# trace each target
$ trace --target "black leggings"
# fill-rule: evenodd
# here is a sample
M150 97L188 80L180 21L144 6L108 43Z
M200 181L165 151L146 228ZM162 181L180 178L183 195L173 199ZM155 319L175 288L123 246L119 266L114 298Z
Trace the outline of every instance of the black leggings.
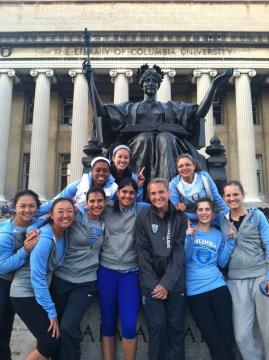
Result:
M0 278L0 360L7 360L11 359L10 342L11 335L14 317L14 311L11 305L9 294L10 290L11 281Z
M50 321L46 312L36 301L35 297L16 298L14 297L10 299L15 311L21 319L25 324L29 330L37 340L37 347L36 347L40 354L46 358L50 358L57 351L59 344L59 340L53 338L51 332L47 331L50 325Z
M188 297L190 311L199 328L204 339L210 351L211 357L214 360L235 360L233 328L232 321L232 302L230 293L226 285L222 287L196 295Z

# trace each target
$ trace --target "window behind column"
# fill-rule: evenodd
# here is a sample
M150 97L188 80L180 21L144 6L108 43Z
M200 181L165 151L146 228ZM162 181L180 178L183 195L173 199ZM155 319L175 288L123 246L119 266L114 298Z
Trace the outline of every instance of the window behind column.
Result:
M214 100L212 104L213 108L213 116L214 124L217 125L222 125L224 124L223 109L223 101L221 96L220 95L216 95Z
M30 153L24 153L23 155L22 174L21 189L28 189L29 178L30 160Z
M253 120L253 124L256 125L260 125L259 108L259 102L258 95L252 92L252 108Z
M263 194L264 192L264 187L263 172L262 159L262 155L258 154L256 156L256 170L257 178L258 188L258 192L259 194Z
M65 124L72 125L72 121L73 103L73 98L69 97L63 97L63 104L62 109L61 124Z
M63 153L59 155L59 187L58 191L60 191L64 189L67 185L68 181L68 177L70 176L70 154L68 153Z
M25 124L27 125L31 125L33 123L33 119L34 103L34 96L31 96L31 95L27 97L27 104L25 120Z

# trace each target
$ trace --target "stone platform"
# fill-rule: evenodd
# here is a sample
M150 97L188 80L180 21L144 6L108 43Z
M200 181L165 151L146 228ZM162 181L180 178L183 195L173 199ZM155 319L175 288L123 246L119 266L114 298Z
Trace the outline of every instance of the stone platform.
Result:
M81 346L82 352L81 360L88 360L90 355L91 360L102 360L100 344L100 317L97 299L86 313L81 325L83 336L83 341ZM186 360L208 360L210 359L207 347L204 342L201 341L201 334L187 312L185 341L186 351ZM14 323L14 328L11 341L12 355L12 360L23 360L35 345L35 340L17 316ZM147 356L148 336L143 316L141 312L138 323L138 337L139 343L138 347L137 360L146 360ZM122 355L120 345L120 331L117 334L117 351L116 360L122 360Z

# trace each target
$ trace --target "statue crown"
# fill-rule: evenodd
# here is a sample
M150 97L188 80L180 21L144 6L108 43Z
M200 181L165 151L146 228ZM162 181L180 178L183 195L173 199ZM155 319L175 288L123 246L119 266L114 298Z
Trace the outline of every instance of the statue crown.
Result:
M152 68L150 68L148 64L143 64L138 70L136 76L139 84L142 88L145 78L150 74L152 74L158 79L159 83L161 83L164 77L164 74L160 67L155 64L154 64Z

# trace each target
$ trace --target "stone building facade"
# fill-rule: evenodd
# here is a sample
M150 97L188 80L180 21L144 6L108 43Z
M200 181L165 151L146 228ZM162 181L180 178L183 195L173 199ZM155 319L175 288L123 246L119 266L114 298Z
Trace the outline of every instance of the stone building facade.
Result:
M82 171L81 159L83 147L91 136L92 111L88 96L87 84L81 70L82 62L85 57L82 35L85 27L91 30L91 59L95 74L96 83L104 103L141 99L142 93L133 77L137 69L144 63L157 64L165 71L165 77L158 94L158 100L165 101L170 99L196 103L201 100L214 76L229 67L234 68L234 74L229 83L221 88L206 119L206 144L215 133L220 138L226 150L228 178L241 180L246 190L248 201L268 201L269 185L269 101L269 1L113 1L60 1L26 1L0 1L0 199L11 198L17 190L27 187L37 191L42 198L49 198L60 190L66 183L79 177Z

